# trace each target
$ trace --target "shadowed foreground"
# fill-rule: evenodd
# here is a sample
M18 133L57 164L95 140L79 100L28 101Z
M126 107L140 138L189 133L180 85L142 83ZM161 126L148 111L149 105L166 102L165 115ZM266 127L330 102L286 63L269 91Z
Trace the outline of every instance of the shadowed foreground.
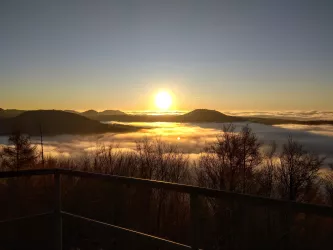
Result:
M12 191L10 195L27 192L24 196L12 203L7 192L2 197L12 210L1 211L7 220L30 214L38 214L49 210L50 214L13 222L9 221L1 221L1 249L143 249L218 249L223 244L225 249L319 249L330 249L333 243L331 238L333 213L331 207L304 204L208 189L176 184L68 170L49 170L35 170L16 172L4 172L0 175L1 179L8 178L8 188L15 188L2 191ZM220 208L213 214L210 206L213 199ZM171 207L170 201L174 200L182 206ZM168 204L162 213L160 204L164 202ZM39 183L40 193L31 183ZM141 233L154 235L167 240L155 238ZM109 199L102 195L108 193ZM89 191L85 187L94 188ZM36 197L31 196L33 190ZM28 202L32 202L33 206L29 206ZM36 177L35 174L43 176Z

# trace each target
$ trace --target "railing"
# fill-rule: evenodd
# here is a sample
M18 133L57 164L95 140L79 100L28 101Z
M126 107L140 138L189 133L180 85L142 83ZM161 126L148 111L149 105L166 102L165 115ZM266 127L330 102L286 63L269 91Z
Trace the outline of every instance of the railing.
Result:
M69 217L101 225L111 230L116 230L128 234L133 234L150 240L157 246L167 246L172 249L199 249L198 242L200 235L198 234L199 220L198 196L202 196L221 199L233 199L241 202L245 202L257 205L267 205L276 208L288 208L290 212L301 213L308 213L326 217L333 217L333 209L329 206L301 203L290 201L274 199L256 196L229 192L225 191L203 188L187 185L158 181L118 176L62 169L40 169L38 170L28 170L16 171L0 172L0 179L28 176L49 175L54 175L54 211L2 221L0 223L9 223L15 221L36 218L42 216L55 215L55 227L56 231L55 238L56 249L61 250L63 245L62 242L62 217ZM178 192L190 194L191 232L191 245L189 246L129 229L113 225L67 212L62 210L61 201L61 175L85 178L90 178L113 182L123 184L139 186L143 186L156 189L164 189Z

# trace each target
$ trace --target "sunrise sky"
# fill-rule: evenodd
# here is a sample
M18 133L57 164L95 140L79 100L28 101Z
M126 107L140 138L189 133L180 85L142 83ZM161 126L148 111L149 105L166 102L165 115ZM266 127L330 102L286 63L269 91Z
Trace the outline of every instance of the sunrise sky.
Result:
M0 108L35 109L71 109L82 110L91 109L152 110L157 108L155 104L156 93L167 91L173 97L170 109L189 110L196 108L208 108L222 110L333 110L333 1L281 0L277 1L221 0L186 0L78 1L16 1L2 0L0 6Z

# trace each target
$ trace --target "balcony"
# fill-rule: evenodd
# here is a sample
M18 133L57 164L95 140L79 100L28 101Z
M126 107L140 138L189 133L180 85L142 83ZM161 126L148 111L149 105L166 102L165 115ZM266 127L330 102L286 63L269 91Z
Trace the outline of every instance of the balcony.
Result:
M300 234L310 226L323 219L320 225L325 225L324 232L329 233L332 228L333 207L273 199L249 195L209 189L180 184L110 175L63 169L28 170L4 172L0 172L0 181L7 181L14 180L18 182L23 178L46 177L46 182L51 188L46 196L48 200L46 207L50 210L24 214L19 205L15 206L22 216L14 217L9 215L0 221L0 249L53 249L57 250L66 249L211 249L210 241L214 232L207 234L209 228L213 228L210 223L206 223L207 217L203 213L203 198L209 205L212 200L221 207L228 207L219 218L231 218L230 214L234 213L234 206L242 213L240 225L233 221L224 225L237 225L237 234L232 234L233 242L245 241L253 228L253 221L261 221L261 217L269 215L268 224L263 229L264 235L258 234L257 248L267 248L286 249L297 246ZM131 212L131 216L144 219L132 226L128 226L116 217L118 212L126 208L118 207L118 211L112 210L112 220L106 217L107 222L93 216L94 211L79 214L75 212L75 203L69 194L71 190L66 188L68 182L77 184L70 186L77 188L78 180L88 180L109 185L114 195L121 199L125 189L146 192L150 190L159 190L165 193L170 192L183 195L185 202L188 202L188 214L183 223L186 230L175 236L178 241L166 236L168 231L154 230L159 235L153 235L148 232L139 230L149 216L149 212L141 214ZM102 241L88 239L85 244L85 235L90 234L101 234L102 231L104 236ZM21 223L25 224L25 239L33 235L36 240L27 241L20 236ZM34 230L39 227L44 227L43 235L35 235ZM300 226L300 222L305 221L304 217L314 223ZM1 203L4 212L7 206L5 197ZM274 226L273 220L281 221L282 216L285 221ZM72 206L66 206L66 200L72 199ZM146 203L135 193L138 198L138 204ZM235 227L227 228L224 232L234 231ZM97 211L100 207L94 213L101 218L101 213ZM79 233L85 229L89 229L86 234ZM227 235L220 240L229 240ZM224 221L218 221L217 224L222 225ZM72 239L80 239L80 244ZM164 224L157 219L158 225ZM114 201L110 193L110 202ZM235 249L242 249L241 244ZM278 214L273 216L271 210ZM88 194L81 193L83 198ZM256 210L255 214L249 212Z

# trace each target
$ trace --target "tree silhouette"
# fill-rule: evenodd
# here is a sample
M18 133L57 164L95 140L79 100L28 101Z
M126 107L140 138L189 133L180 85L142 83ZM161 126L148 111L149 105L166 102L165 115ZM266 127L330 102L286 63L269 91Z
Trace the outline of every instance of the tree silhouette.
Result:
M264 196L271 197L275 197L276 177L277 173L278 161L277 162L278 155L277 150L277 146L276 142L273 141L267 148L263 153L263 159L262 166L256 169L255 174L255 180L258 186L258 189L256 193Z
M328 203L328 204L333 205L333 164L332 162L329 166L330 170L328 170L324 178L323 177L323 182L326 195L326 199Z
M229 124L224 126L222 132L217 138L216 142L209 146L204 154L200 157L198 165L198 179L199 185L217 189L241 192L247 192L251 185L253 177L253 168L257 166L261 163L260 144L256 136L248 126L244 126L239 133L235 132L235 125Z
M36 147L31 144L30 137L22 134L18 130L9 137L8 142L9 146L4 146L1 152L1 156L3 160L3 166L12 170L16 170L17 171L23 168L27 168L31 167L35 164L37 156Z
M311 188L314 184L318 176L318 172L324 161L324 158L322 158L317 155L307 152L301 144L295 141L290 137L287 143L283 145L283 149L280 158L280 165L277 170L277 174L279 189L280 193L283 198L287 198L291 200L297 200L304 199L304 196L306 196L307 190L311 190Z

